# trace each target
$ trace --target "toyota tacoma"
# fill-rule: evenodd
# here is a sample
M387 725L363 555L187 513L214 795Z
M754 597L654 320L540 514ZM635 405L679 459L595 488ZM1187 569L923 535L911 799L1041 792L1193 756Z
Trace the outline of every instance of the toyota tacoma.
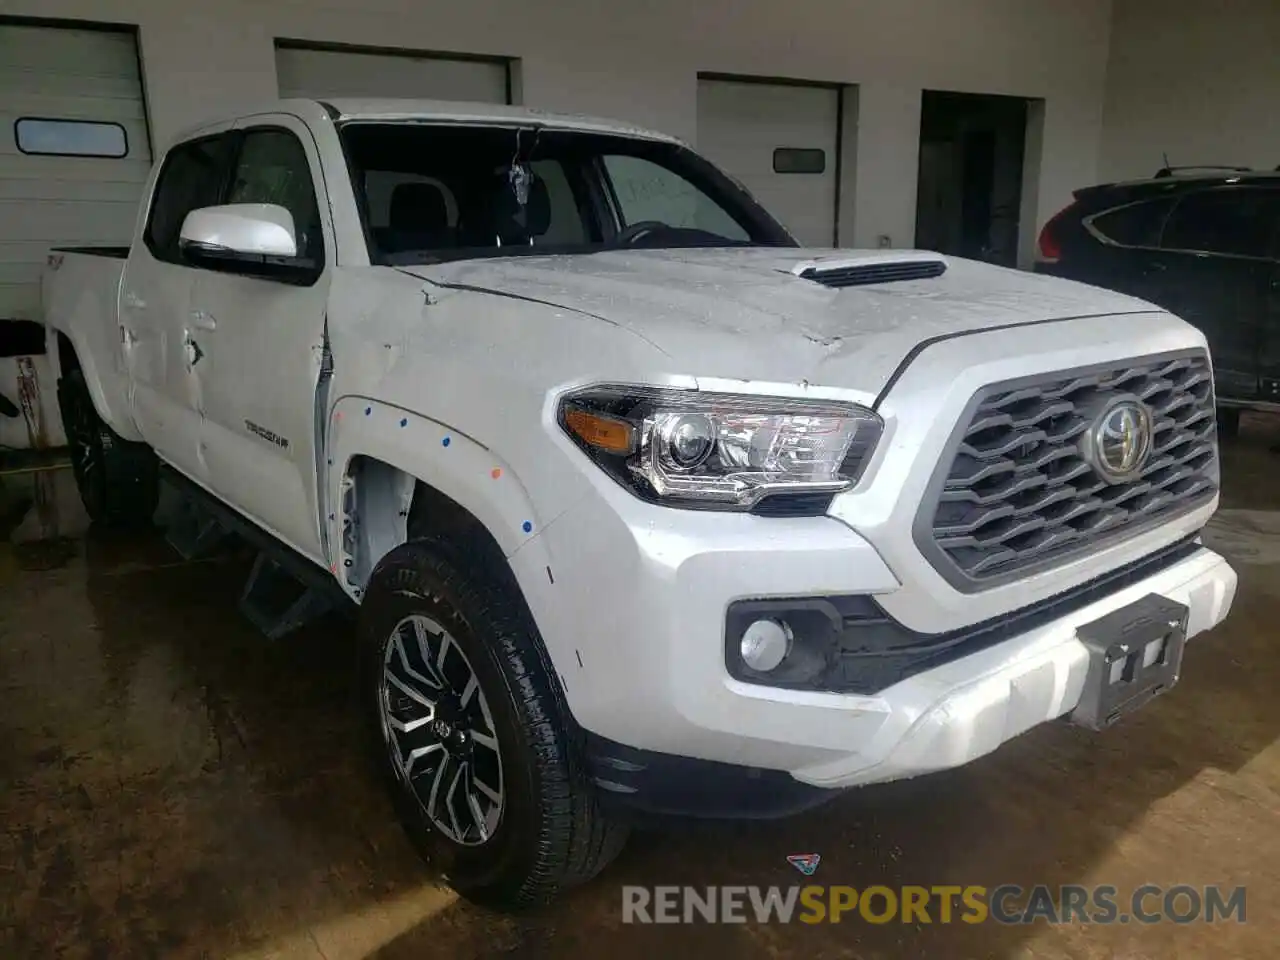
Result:
M1199 536L1220 498L1212 368L1204 335L1158 306L1091 286L919 251L804 249L741 186L676 139L616 123L465 103L289 101L191 130L157 162L129 249L52 250L44 281L45 316L60 366L59 396L84 505L99 523L151 522L162 480L182 494L170 538L194 555L230 529L261 546L242 606L273 637L340 603L357 612L362 717L407 829L463 896L504 907L541 901L601 870L638 816L771 817L802 809L850 787L958 767L1050 719L1104 729L1178 681L1185 641L1227 616L1236 574ZM286 581L299 591L271 605Z

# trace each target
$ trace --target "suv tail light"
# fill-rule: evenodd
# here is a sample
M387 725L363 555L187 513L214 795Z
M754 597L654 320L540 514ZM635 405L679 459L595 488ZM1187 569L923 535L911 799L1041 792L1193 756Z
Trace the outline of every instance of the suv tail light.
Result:
M1062 255L1061 231L1068 213L1075 208L1075 204L1071 204L1053 216L1045 225L1040 233L1038 242L1039 258L1042 262L1055 263L1059 261Z

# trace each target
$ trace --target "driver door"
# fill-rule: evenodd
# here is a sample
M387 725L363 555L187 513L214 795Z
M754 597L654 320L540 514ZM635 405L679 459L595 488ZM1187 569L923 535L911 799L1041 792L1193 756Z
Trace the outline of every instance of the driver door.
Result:
M308 129L293 117L255 117L251 125L238 130L226 203L270 203L285 207L293 216L301 271L293 268L275 277L230 261L199 273L191 293L189 325L197 359L188 369L191 401L198 412L207 480L212 489L296 551L324 563L320 523L317 446L324 411L317 409L317 388L322 364L327 300L331 274L332 226L321 212L328 210L316 147Z

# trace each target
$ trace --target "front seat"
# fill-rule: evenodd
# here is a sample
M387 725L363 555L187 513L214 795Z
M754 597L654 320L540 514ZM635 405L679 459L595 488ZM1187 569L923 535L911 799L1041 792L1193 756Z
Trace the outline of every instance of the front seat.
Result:
M421 250L449 249L457 246L456 234L449 225L448 210L444 195L439 187L430 183L410 182L397 185L390 196L389 227L381 233L380 244L386 252Z

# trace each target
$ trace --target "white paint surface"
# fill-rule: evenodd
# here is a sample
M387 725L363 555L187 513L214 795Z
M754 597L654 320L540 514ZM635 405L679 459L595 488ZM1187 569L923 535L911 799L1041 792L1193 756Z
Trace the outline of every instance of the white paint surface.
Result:
M702 154L738 179L803 245L824 246L834 243L839 158L837 145L839 93L833 88L703 79L698 82L698 148ZM819 174L775 172L773 155L776 148L820 149L825 157L825 169Z
M1100 180L1150 177L1163 163L1164 152L1175 165L1212 164L1246 165L1269 171L1280 165L1280 4L1273 0L1233 0L1229 3L1212 3L1201 0L1116 0L1108 74L1104 130L1099 167Z

